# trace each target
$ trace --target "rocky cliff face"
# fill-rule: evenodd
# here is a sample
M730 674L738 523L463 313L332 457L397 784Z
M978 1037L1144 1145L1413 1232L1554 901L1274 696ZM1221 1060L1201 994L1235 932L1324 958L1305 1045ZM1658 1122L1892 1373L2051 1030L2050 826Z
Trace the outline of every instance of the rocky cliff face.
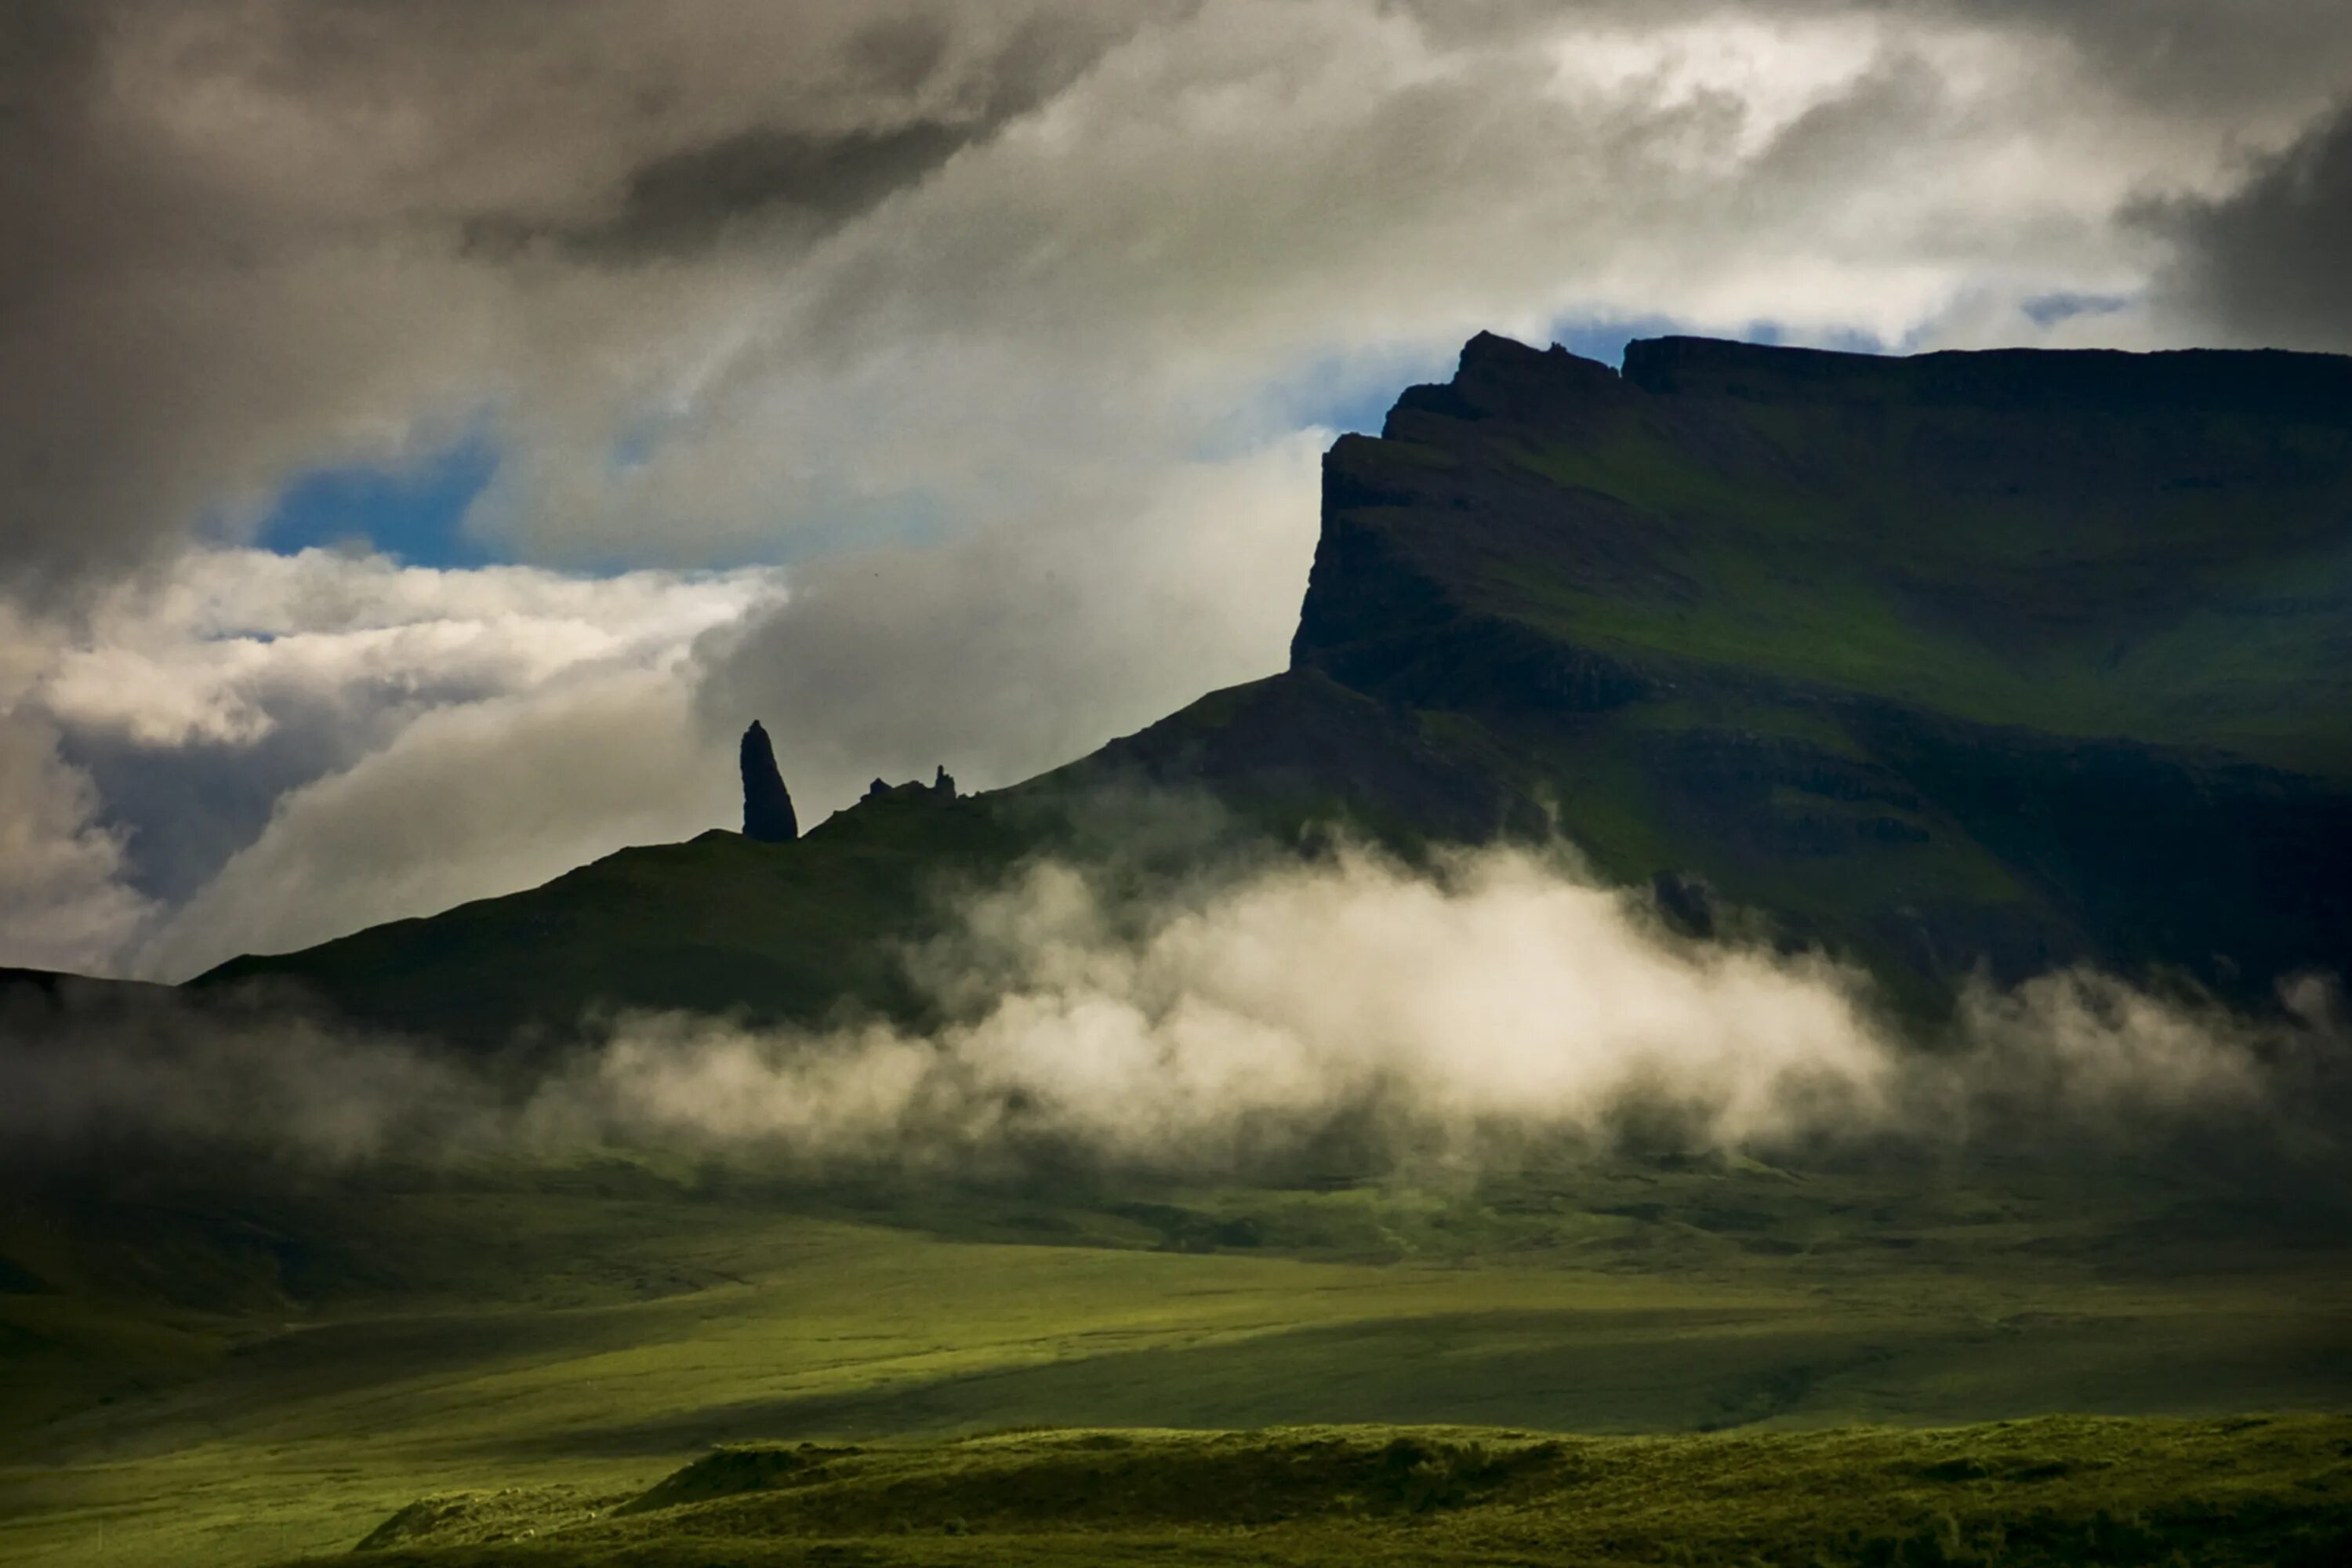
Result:
M1630 346L1622 373L1485 335L1468 344L1454 381L1404 393L1378 438L1343 437L1327 458L1324 526L1292 661L1404 712L1475 726L1511 789L1558 803L1561 828L1628 881L1696 873L1724 896L1912 977L1941 984L1979 963L2013 973L2071 959L2182 969L2229 991L2261 992L2281 973L2352 960L2352 360L2298 354L1998 353L1884 358L1670 338Z

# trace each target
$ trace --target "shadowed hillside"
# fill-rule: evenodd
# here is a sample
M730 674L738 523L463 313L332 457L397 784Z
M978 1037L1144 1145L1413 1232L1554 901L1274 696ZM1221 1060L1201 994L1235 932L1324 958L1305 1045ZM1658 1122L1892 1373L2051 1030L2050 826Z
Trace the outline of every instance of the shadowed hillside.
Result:
M2002 352L1883 358L1671 338L1630 345L1624 371L1482 334L1449 384L1408 389L1377 437L1344 437L1326 459L1323 531L1287 673L1216 694L1056 773L974 800L887 791L786 844L712 833L688 845L627 850L539 889L278 957L237 959L202 981L290 980L365 1020L487 1040L566 1028L594 1005L745 1009L756 1017L812 1020L845 1005L919 1014L890 945L938 930L945 897L1040 852L1150 858L1133 797L1171 789L1215 803L1185 847L1297 842L1314 825L1337 824L1399 848L1561 831L1613 879L1654 886L1679 924L1705 931L1728 905L1866 963L1911 1005L1927 1007L1980 965L2005 980L2081 959L2138 975L2171 970L2242 1000L2265 1001L2279 978L2352 954L2352 360L2310 354Z

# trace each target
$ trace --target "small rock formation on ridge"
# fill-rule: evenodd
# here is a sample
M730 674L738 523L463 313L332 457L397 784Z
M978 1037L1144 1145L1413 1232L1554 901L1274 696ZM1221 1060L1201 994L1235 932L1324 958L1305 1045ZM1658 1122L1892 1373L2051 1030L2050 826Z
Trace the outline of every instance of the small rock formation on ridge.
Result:
M942 765L938 768L933 784L928 786L913 780L894 786L878 777L871 781L864 800L893 799L927 800L950 804L958 798L958 790L951 776Z
M754 720L742 736L740 756L744 801L743 836L755 841L772 843L791 842L798 837L797 820L790 797L781 776L770 739L761 723Z

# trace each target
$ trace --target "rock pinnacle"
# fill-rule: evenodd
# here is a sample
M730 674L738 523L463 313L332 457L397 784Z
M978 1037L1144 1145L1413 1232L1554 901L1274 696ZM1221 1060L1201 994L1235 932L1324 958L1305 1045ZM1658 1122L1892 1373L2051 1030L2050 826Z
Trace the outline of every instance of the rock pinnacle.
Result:
M744 800L743 835L758 842L788 843L797 837L797 823L792 802L781 776L768 734L761 722L754 721L742 736L740 755Z

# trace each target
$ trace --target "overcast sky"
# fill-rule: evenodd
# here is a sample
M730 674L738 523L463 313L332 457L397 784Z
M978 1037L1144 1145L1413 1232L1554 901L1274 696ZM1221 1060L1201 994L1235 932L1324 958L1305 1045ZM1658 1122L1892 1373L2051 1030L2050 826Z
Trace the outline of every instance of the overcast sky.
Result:
M246 949L274 950L535 882L611 848L736 823L733 736L764 718L806 823L849 801L868 778L950 770L983 788L1061 763L1212 688L1279 668L1315 537L1317 455L1485 327L1612 356L1627 336L1675 330L1896 350L2013 344L2352 346L2352 8L2334 0L11 0L0 9L0 962L179 978Z

